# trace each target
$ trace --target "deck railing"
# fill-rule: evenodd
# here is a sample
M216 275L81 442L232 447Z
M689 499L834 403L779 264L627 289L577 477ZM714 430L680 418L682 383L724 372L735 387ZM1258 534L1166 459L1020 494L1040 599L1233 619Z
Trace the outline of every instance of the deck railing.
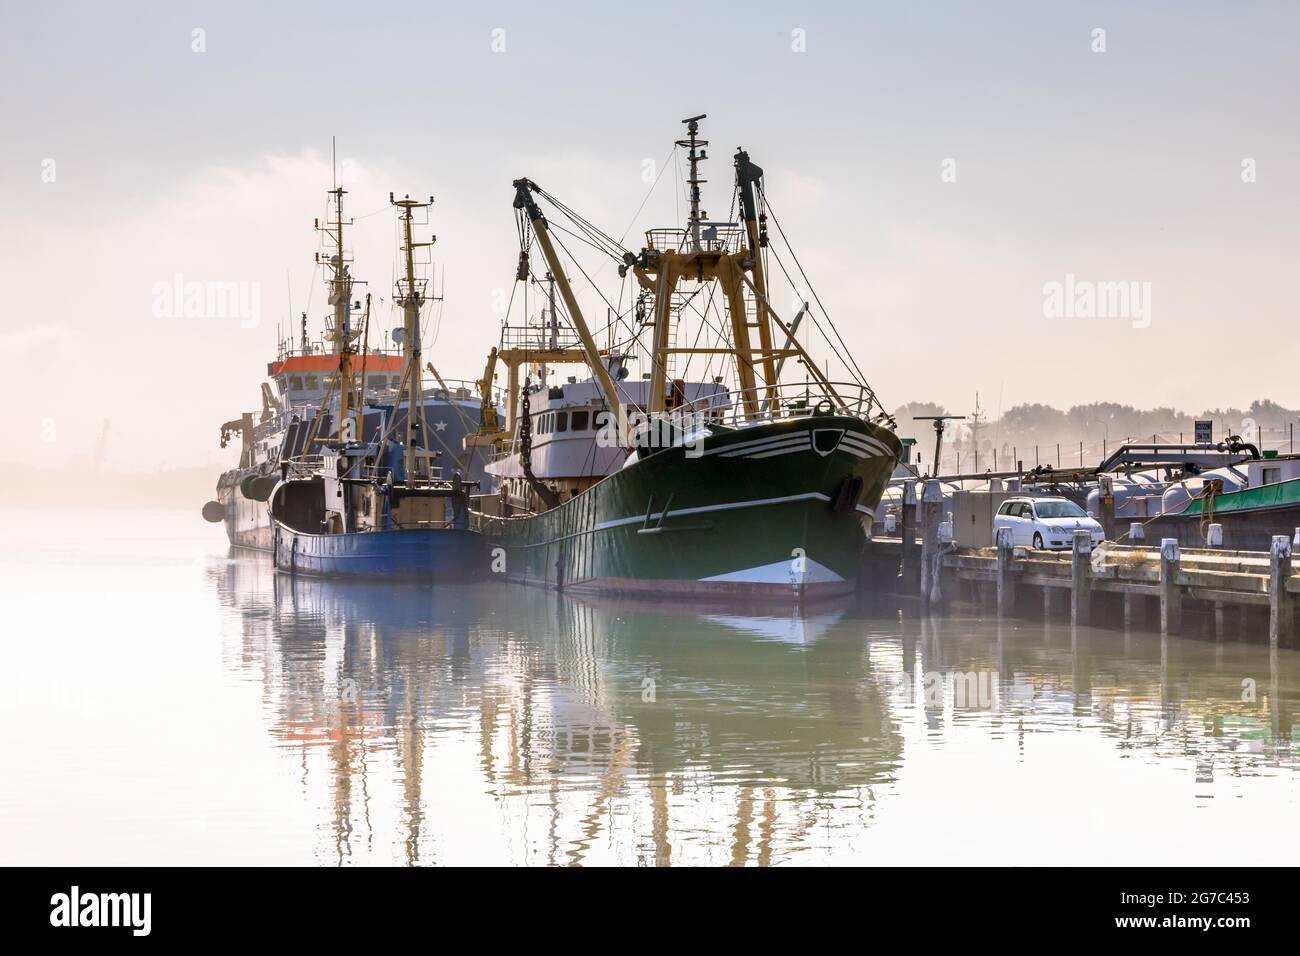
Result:
M671 409L666 415L674 424L688 430L695 423L711 423L734 427L742 427L817 414L832 414L869 419L875 402L873 393L863 384L847 382L829 382L834 395L810 383L791 383L772 386L761 385L750 389L736 389L705 395Z
M651 419L666 421L673 431L681 435L689 435L708 425L741 428L822 414L833 414L868 420L873 418L872 411L878 407L870 390L859 383L831 382L830 386L838 400L818 387L803 383L717 391L652 416L635 406L625 406L634 445L640 443L637 436L649 432L655 427ZM581 410L585 407L592 411L591 424L586 432L549 433L545 439L576 439L584 435L599 436L603 429L607 435L609 427L599 415L609 413L608 407L599 399L595 405L533 411L533 419L547 412ZM500 442L491 460L500 461L519 453L519 439L513 436ZM533 443L537 443L540 437L534 432Z
M440 466L428 465L426 474L410 475L401 483L406 489L424 489L452 492L456 487L454 480L445 476ZM322 475L325 464L325 455L314 454L298 456L284 461L286 479L307 479ZM351 480L356 480L383 483L390 479L393 470L389 466L369 463L350 469L346 477ZM459 485L466 495L478 488L479 482L463 478Z

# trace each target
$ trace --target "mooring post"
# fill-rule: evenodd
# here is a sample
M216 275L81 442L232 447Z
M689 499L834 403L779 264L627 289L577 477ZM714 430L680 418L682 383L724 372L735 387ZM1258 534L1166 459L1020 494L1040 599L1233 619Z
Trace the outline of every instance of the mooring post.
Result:
M1098 501L1099 519L1103 529L1105 539L1112 541L1116 539L1115 505L1113 482L1112 476L1104 475L1099 477L1099 497Z
M1012 529L1005 527L1001 527L996 530L997 556L997 608L999 616L1009 615L1015 607L1015 584L1011 573L1013 556Z
M1269 598L1270 615L1269 636L1270 647L1276 649L1284 639L1289 646L1292 639L1293 615L1293 602L1286 588L1291 572L1292 540L1284 535L1274 535L1272 539L1270 554Z
M1084 529L1076 529L1073 534L1071 590L1071 622L1075 625L1087 625L1090 621L1091 572L1091 533Z
M942 487L937 479L929 479L925 483L919 508L922 540L921 555L920 595L923 602L930 604L937 603L941 597L939 581L941 567L940 536L939 532L943 517Z
M1123 606L1124 626L1126 630L1145 622L1144 600L1142 594L1124 593L1123 598Z
M1165 538L1161 540L1160 569L1161 631L1163 635L1178 634L1181 629L1181 593L1177 581L1180 568L1180 552L1178 538Z
M915 551L917 528L917 492L915 479L908 479L903 482L900 539L901 537L899 574L902 588L910 587L915 571Z

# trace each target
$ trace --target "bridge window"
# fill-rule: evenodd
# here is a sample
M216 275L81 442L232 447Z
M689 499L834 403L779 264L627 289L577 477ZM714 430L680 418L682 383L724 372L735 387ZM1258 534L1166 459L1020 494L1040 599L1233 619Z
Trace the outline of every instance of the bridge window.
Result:
M588 427L588 410L581 410L572 412L572 431L585 431Z
M568 423L568 413L564 411L556 413L556 432L563 432L567 431Z

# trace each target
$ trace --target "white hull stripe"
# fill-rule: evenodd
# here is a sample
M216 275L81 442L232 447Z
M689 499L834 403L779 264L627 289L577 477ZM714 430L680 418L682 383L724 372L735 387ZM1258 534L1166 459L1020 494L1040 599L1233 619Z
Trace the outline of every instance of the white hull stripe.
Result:
M806 452L812 450L807 446L802 444L794 447L780 448L772 450L762 450L758 452L745 454L739 457L747 459L761 459L775 457L795 453ZM893 457L887 454L881 454L874 451L862 451L856 447L842 444L835 451L841 451L862 459L868 459L880 457Z
M792 434L773 436L766 438L734 443L706 449L702 455L717 455L724 458L739 458L758 459L778 456L795 452L814 450L811 441L811 432L804 431ZM894 457L894 453L880 441L870 436L859 433L846 431L840 439L836 450L842 450L861 458L869 458L881 456Z
M786 449L795 450L806 450L810 448L807 437L767 444L754 448L731 452L722 453L719 457L727 458L740 457L755 457L759 454Z
M756 452L746 453L739 455L719 456L730 458L739 457L747 460L768 458L811 451L810 447L804 444L800 444L792 447L778 448L770 450L763 449ZM867 459L879 457L892 457L874 452L861 451L854 447L842 444L836 450L850 454L862 459Z
M704 449L703 455L735 453L747 450L757 450L763 446L772 445L798 439L807 442L811 432L805 430L800 432L770 436L764 438L726 444Z
M831 501L830 497L817 491L795 495L680 509L673 509L668 512L669 517L673 517L712 512L810 500ZM601 530L644 522L648 519L643 515L640 515L598 523L593 530ZM648 515L649 521L658 521L663 519L665 513L659 512Z
M849 444L860 449L888 455L892 454L888 448L883 443L869 436L854 434L846 434L840 444Z
M784 449L779 449L768 451L763 451L742 456L747 459L761 459L774 457L797 453L807 452L811 450L807 444L797 446Z
M872 458L883 457L890 458L894 457L890 452L870 448L864 449L854 446L842 445L839 450L848 452L862 458Z

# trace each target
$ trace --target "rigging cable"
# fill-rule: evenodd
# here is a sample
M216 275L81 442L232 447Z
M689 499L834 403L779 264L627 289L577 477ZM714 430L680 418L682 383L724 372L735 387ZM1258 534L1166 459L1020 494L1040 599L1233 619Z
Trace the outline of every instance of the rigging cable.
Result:
M833 332L842 350L842 356L848 359L846 363L858 377L860 383L867 391L870 398L883 412L887 412L848 348L803 268L780 224L779 220L767 199L765 191L760 183L758 189L765 211L769 214L784 244L789 251L802 278L822 312L823 316Z

